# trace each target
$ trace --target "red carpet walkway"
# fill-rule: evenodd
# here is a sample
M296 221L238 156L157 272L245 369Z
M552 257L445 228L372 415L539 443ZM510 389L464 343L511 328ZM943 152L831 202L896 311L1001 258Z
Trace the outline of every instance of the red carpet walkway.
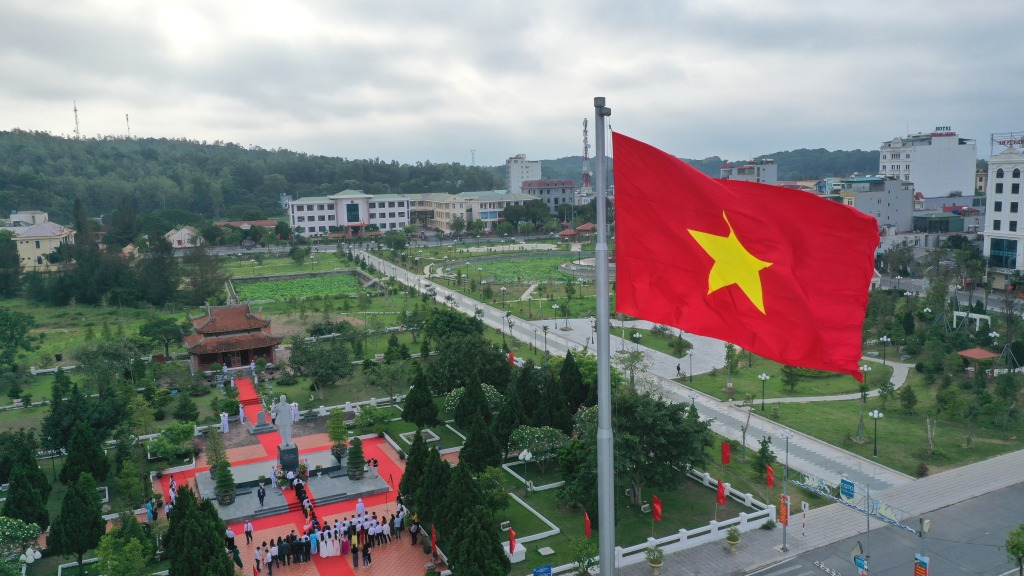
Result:
M358 572L368 574L373 573L390 576L419 575L423 573L423 565L430 558L423 554L419 546L413 547L407 532L404 539L373 549L373 565L368 568L358 567ZM379 462L379 474L392 488L387 492L363 499L368 511L376 511L378 516L396 513L395 497L404 468L400 466L394 450L381 438L364 439L364 451L366 459L377 458ZM284 536L292 532L301 533L306 522L293 492L289 488L284 495L295 511L254 521L254 545ZM350 555L324 558L316 556L313 562L280 567L274 571L287 576L308 576L331 575L354 576L351 559ZM246 417L251 422L255 422L262 406L251 380L247 378L235 380ZM277 462L277 447L282 441L277 431L257 436L266 455L231 463L237 465L258 462ZM356 500L331 504L316 508L317 517L332 523L336 518L340 519L355 514ZM243 523L232 525L245 567L240 573L252 574L254 546L245 544ZM166 476L159 480L161 490L166 500L172 475L177 484L190 483L197 473L209 471L208 465ZM330 443L300 450L300 455L329 450ZM310 498L315 500L310 490Z

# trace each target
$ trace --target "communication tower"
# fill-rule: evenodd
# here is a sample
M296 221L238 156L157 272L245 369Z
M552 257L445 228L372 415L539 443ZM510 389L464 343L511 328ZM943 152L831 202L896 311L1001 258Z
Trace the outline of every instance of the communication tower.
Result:
M75 125L75 138L80 140L80 133L78 115L77 106L77 102L73 100L74 106L73 111L74 109Z
M581 186L580 191L581 195L588 195L592 193L592 186L591 181L592 173L590 169L589 149L588 124L588 119L584 118L583 123L583 170L581 180Z

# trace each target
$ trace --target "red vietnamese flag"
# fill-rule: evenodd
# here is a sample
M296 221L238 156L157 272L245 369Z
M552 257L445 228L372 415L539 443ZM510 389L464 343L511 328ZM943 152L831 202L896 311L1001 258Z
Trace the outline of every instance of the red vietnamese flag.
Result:
M789 365L852 374L861 381L862 329L879 238L877 220L852 208L806 192L750 182L712 179L663 151L617 133L613 135L615 166L616 308L618 312L733 343L756 354Z
M509 354L509 359L510 365L514 367L515 365L515 358L513 352L510 351Z
M766 469L766 475L767 487L772 488L775 484L775 479L774 472L771 466L767 464Z
M654 521L662 521L662 502L658 496L654 495L652 498L652 517Z
M255 565L253 567L253 576L260 576L259 571Z
M516 534L514 530L510 527L509 532L509 554L512 555L514 554L516 547L516 540L515 538Z
M726 441L722 441L721 446L721 455L723 465L729 465L731 458L731 445Z
M431 528L431 544L432 552L435 556L437 553L437 537L434 525L432 523Z
M724 482L719 479L718 484L716 500L717 504L722 505L726 504L726 491Z
M592 534L591 522L588 514L585 510L584 514L584 518L585 538L591 538Z

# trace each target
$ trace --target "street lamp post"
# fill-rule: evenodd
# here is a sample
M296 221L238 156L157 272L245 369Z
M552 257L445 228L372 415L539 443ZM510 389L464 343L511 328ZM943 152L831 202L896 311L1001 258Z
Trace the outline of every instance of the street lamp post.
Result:
M878 456L877 443L877 421L883 417L883 413L876 409L868 414L874 421L874 445L873 454L876 458Z
M533 345L535 351L537 348L537 341L538 329L537 327L533 327L534 338L534 342Z
M883 366L887 365L886 364L886 349L888 344L892 342L891 337L884 335L879 338L879 342L881 342L883 346Z
M783 500L786 501L787 507L789 503L788 498L787 486L788 482L788 449L789 441L793 436L792 430L786 429L779 435L786 440L786 457L784 473L783 488ZM787 540L787 532L788 522L783 525L783 538L782 551L784 552L788 551Z
M250 262L252 266L252 275L256 274L255 273L255 266L256 260L254 259L250 259Z
M698 395L696 391L692 391L688 394L691 400L691 407L695 407L695 402Z
M770 379L770 376L765 373L761 373L758 378L762 383L762 404L761 409L763 413L765 410L765 385L766 381Z
M500 289L502 296L502 304L504 310L506 303L505 297L506 298L507 287L502 286Z
M693 377L693 356L694 350L691 348L688 352L690 368L689 373L689 381L692 385Z
M636 351L639 351L639 342L642 336L639 332L635 332L632 336L633 336L633 339L636 346Z
M902 276L901 275L897 275L895 278L897 282L896 285L896 290L898 291L900 288L900 282L902 278Z

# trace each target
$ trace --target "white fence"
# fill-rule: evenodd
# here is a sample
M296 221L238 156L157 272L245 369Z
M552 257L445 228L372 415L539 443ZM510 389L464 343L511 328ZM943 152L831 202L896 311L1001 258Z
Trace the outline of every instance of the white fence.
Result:
M735 525L742 533L759 528L769 521L775 521L776 507L756 500L751 494L739 492L726 483L726 493L728 497L756 510L752 513L741 513L735 518L721 522L711 521L707 525L690 530L682 529L672 535L657 539L649 538L643 543L627 547L615 546L614 561L617 568L644 562L646 549L656 545L662 548L666 554L672 553L688 549L708 543L724 541L727 530ZM691 471L688 476L710 488L717 489L718 481L713 479L710 474ZM574 564L566 564L552 568L552 574L572 573L576 568ZM517 540L525 541L529 536Z

